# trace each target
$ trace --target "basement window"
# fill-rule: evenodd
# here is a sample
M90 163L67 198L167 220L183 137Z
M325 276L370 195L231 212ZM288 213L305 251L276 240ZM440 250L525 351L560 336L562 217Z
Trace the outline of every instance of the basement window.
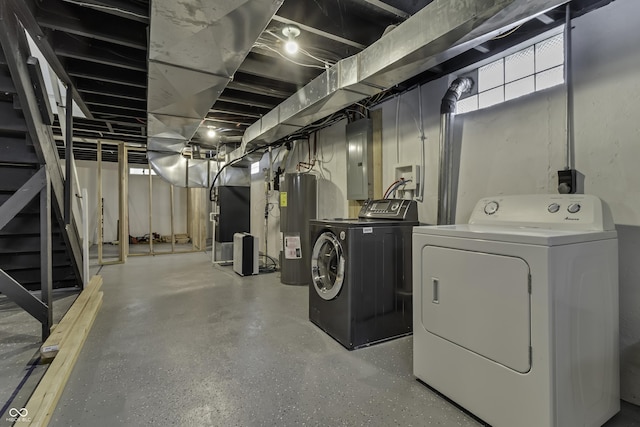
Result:
M461 114L488 107L564 83L564 36L562 33L534 44L507 56L492 62L477 69L477 93L460 100L457 104L457 113Z
M255 162L251 164L251 174L258 174L260 171L260 162Z
M144 175L148 176L150 174L153 176L157 175L156 174L154 170L149 168L136 168L132 167L130 168L129 169L129 174L132 175Z

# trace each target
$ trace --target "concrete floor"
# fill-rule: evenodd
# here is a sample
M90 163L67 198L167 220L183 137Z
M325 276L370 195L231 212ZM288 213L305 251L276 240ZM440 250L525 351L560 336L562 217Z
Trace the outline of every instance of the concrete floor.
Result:
M209 254L195 253L166 256L129 258L126 265L105 266L100 273L104 279L104 303L53 416L51 426L177 425L182 426L326 425L477 426L479 422L417 381L412 374L412 337L407 337L351 352L346 350L308 321L307 288L281 285L277 273L243 278L235 274L230 267L211 266ZM623 410L606 427L640 426L640 408L623 403Z
M0 294L0 426L5 426L5 414L11 407L22 408L46 371L47 366L38 364L39 348L42 343L42 333L41 324L12 301ZM53 322L57 324L78 296L78 290L53 290Z

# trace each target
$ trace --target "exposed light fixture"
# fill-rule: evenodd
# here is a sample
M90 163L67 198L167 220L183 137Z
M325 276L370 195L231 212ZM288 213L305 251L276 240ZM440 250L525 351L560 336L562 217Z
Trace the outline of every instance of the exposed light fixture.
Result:
M210 138L214 138L217 134L214 128L208 128L207 133L207 137Z
M298 52L299 47L297 42L294 39L300 35L300 30L297 26L293 25L287 25L282 29L282 33L287 39L285 46L285 51L290 54L293 55Z

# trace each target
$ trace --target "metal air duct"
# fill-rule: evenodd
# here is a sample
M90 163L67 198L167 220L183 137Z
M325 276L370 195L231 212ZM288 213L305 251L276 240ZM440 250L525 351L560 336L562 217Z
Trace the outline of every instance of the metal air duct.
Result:
M449 0L435 0L426 6L392 31L358 54L340 61L272 110L248 128L243 137L243 144L231 157L236 158L252 148L273 142L345 107L400 83L488 40L507 29L567 2L567 0L459 0L454 2Z
M148 157L151 165L158 175L177 186L204 187L210 182L210 166L207 160L187 159L182 155L182 151L195 133L209 110L227 85L281 4L284 0L242 0L238 1L216 0L151 0L150 33L147 109Z

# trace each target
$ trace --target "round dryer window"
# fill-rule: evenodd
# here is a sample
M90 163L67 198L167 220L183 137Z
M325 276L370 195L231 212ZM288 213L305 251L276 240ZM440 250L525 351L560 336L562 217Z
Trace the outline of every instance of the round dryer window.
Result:
M330 232L325 232L317 238L314 246L311 261L313 284L319 296L326 300L330 300L336 297L339 293L342 287L344 279L344 270L345 262L342 247L340 243L334 234Z

